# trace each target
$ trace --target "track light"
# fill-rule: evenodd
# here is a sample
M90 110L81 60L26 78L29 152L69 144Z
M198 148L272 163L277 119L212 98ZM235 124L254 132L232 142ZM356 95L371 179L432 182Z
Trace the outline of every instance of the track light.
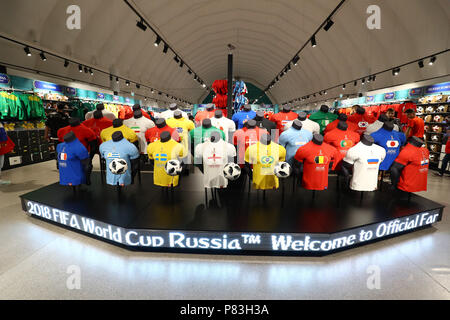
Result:
M180 67L181 69L184 65L184 62L182 61L180 61Z
M113 82L113 76L110 74L109 78L111 82L112 80Z
M354 86L357 86L357 80L354 81Z
M363 77L361 80L361 84L364 85L365 84L365 80Z
M90 67L89 71L91 76L95 73L93 71Z
M392 74L395 76L399 74L400 70L400 68L395 68L392 70Z
M136 26L139 27L142 31L146 31L147 27L144 23L144 21L142 18L139 22L138 20Z
M325 31L328 31L334 23L330 18L329 21L328 19L325 25L324 28Z
M165 42L164 44L163 53L167 53L168 50L168 46Z
M327 93L326 89L324 92L325 96Z
M153 95L154 93L154 89L152 87L151 92Z
M291 63L289 63L287 67L287 70L288 72L291 71Z
M160 44L161 40L160 36L158 34L157 37L154 43L154 47L155 45L156 47Z
M187 74L192 74L192 72L189 68L187 72L189 73Z
M375 81L376 79L376 75L373 75L372 77L372 81Z
M346 86L347 85L343 84L342 89L343 90L345 90Z
M292 61L295 67L297 65L299 60L299 56L298 55L294 57Z
M311 38L311 45L312 47L316 47L317 45L315 37L315 36L314 34Z
M85 65L84 70L84 72L87 73L90 71L88 69Z
M25 49L24 50L27 56L31 56L31 52L29 47L27 46L23 48Z
M81 64L78 66L80 74L82 71L83 73L83 69Z
M139 89L140 89L140 84L136 83L136 88Z
M178 64L180 61L177 55L174 56L176 57L173 58Z
M64 63L64 67L66 67L66 69L69 65L69 61L66 59Z
M418 61L418 64L419 68L423 68L424 67L424 63L423 60L419 60L421 61Z
M40 57L42 61L46 61L47 60L45 54L44 56L44 52L42 50L40 53Z
M116 77L116 83L119 83L119 79L120 78Z
M429 65L433 65L436 60L436 56L433 56L430 58Z
M130 84L130 83L127 79L126 81L126 86L129 86Z

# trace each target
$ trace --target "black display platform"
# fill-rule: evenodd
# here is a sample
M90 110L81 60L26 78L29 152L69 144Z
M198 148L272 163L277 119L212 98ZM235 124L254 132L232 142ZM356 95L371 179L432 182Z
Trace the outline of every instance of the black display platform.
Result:
M217 195L210 190L205 194L201 172L181 177L179 186L172 190L154 186L152 173L142 173L142 182L125 187L119 192L116 187L102 184L100 172L92 173L92 186L82 186L77 190L56 183L21 196L23 209L30 215L129 249L145 251L184 252L232 254L299 255L323 255L376 241L426 227L441 219L444 206L420 196L396 191L389 191L387 185L383 185L382 191L367 192L361 197L361 192L337 190L336 177L330 176L329 190L314 192L297 187L293 192L293 179L282 180L278 190L248 192L248 185L242 181L233 182L227 189L217 190Z

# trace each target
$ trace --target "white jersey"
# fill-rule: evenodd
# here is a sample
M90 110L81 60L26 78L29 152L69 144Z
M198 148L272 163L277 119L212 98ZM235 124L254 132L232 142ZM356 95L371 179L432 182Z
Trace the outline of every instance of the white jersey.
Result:
M202 162L204 170L204 188L222 188L227 187L228 181L225 177L223 171L224 167L228 162L233 161L232 158L236 156L236 152L235 148L232 144L228 143L221 139L220 141L214 142L208 141L197 145L195 149L195 157L196 163Z
M366 129L365 133L369 134L373 133L377 131L383 127L384 123L378 120L376 120L376 121L369 125ZM394 124L394 129L395 131L399 131L399 128L397 124Z
M172 110L168 109L168 110L161 112L159 115L160 118L164 118L166 120L174 117L174 112L178 110L181 111L183 117L189 120L189 118L186 112L182 111L179 109Z
M107 118L113 121L114 119L115 121L116 117L114 113L108 110L104 109L105 110L102 110L103 117ZM94 117L94 112L96 111L89 111L91 112L87 112L85 116L85 120L86 120L90 119Z
M123 121L124 125L128 127L133 130L136 134L138 138L139 144L139 149L140 153L147 154L147 142L145 136L146 131L151 128L155 126L154 122L143 116L141 117L136 119L134 117Z
M308 130L309 131L313 134L319 134L320 132L320 127L318 123L307 118L303 121L301 121L302 123L302 129ZM285 126L285 131L292 126L293 121L289 121Z
M350 184L350 189L358 191L373 191L377 189L379 167L386 155L385 149L375 144L368 146L360 142L353 147L349 149L343 161L353 164L353 175Z
M234 121L226 117L222 117L218 118L215 117L211 118L212 127L213 126L223 131L225 135L225 140L230 143L230 140L234 133L236 129L236 126Z

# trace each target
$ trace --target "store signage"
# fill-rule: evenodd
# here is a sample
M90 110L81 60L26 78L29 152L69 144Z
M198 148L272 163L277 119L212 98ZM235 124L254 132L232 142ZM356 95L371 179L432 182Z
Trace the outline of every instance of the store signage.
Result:
M102 93L97 93L97 99L102 100L106 99L105 98L105 95Z
M9 84L10 81L8 75L4 74L1 74L0 72L0 84Z
M183 250L194 249L205 249L221 251L229 250L236 251L244 250L251 251L286 252L299 252L320 253L329 252L375 240L423 227L441 220L443 210L437 209L370 225L363 226L337 233L331 234L303 233L281 233L235 232L211 232L195 231L128 229L112 225L89 218L27 200L23 200L26 210L30 214L53 222L74 229L123 245L135 248L166 248Z
M34 87L37 89L52 91L63 92L63 91L60 85L55 84L47 82L40 81L36 80L35 82L34 80Z
M384 98L386 100L390 100L394 98L395 94L395 92L391 92L389 93L385 93Z
M374 100L374 96L366 96L366 103L373 102Z
M128 103L130 103L130 98L125 98L125 102Z
M119 102L120 101L120 97L115 95L113 97L113 101L115 102Z
M75 96L77 92L75 88L69 87L65 87L65 92L66 94L71 96Z
M409 92L409 96L420 96L422 93L422 88L413 88L415 89L411 89Z
M445 83L429 86L427 87L425 93L428 94L439 93L443 92L450 91L450 82Z

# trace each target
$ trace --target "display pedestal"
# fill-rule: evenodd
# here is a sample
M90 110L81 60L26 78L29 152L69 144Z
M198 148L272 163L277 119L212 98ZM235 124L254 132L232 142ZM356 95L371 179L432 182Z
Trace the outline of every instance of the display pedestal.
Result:
M154 186L152 174L142 173L142 182L123 187L118 198L116 187L102 184L100 172L93 172L90 186L80 186L75 194L72 189L55 183L21 196L23 209L32 216L132 250L149 251L237 254L290 255L324 255L369 243L427 227L441 219L444 206L420 196L399 191L388 191L386 186L383 191L367 192L364 196L364 201L360 201L359 192L349 190L337 192L336 176L330 177L329 189L320 192L320 201L311 201L311 191L299 188L293 193L283 193L284 180L280 190L266 190L266 201L257 201L256 190L251 190L250 194L238 188L233 188L233 180L227 189L218 190L215 195L217 203L208 204L207 193L203 187L202 174L197 171L183 179L170 197L163 197L159 187Z

